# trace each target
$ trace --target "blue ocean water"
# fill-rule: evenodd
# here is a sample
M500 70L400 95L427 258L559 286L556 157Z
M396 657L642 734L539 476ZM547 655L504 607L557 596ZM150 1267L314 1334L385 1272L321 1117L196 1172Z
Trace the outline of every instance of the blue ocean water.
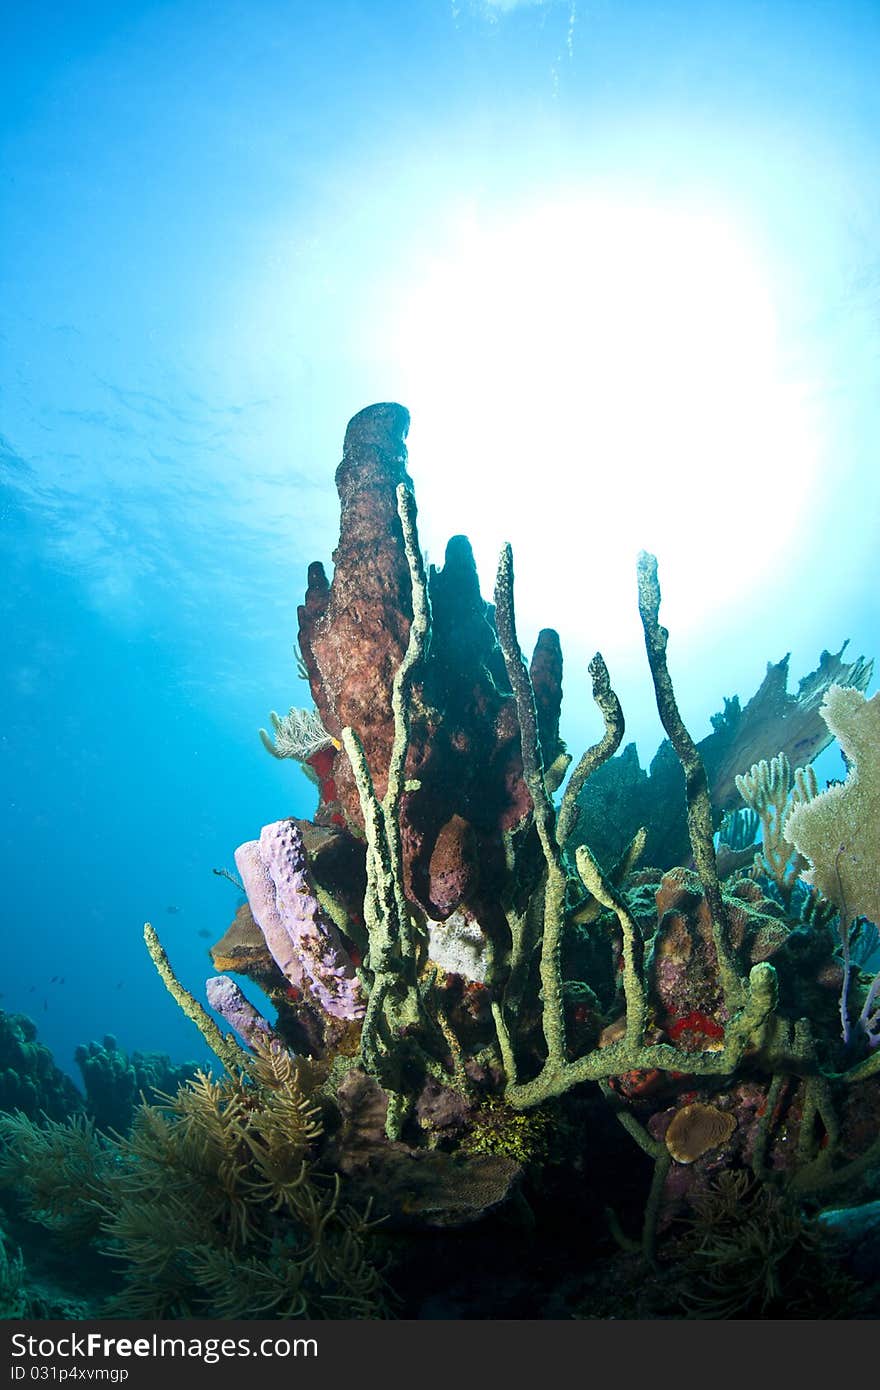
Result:
M314 809L314 790L295 766L269 759L256 736L271 710L309 702L295 666L296 616L309 560L329 560L337 532L334 472L347 419L370 401L399 398L412 410L411 461L426 548L435 557L455 529L473 538L487 594L499 540L514 542L526 637L557 624L568 660L564 733L575 752L596 735L584 663L602 646L645 763L661 740L635 610L633 557L643 543L658 551L671 636L670 663L685 716L699 738L728 694L751 695L768 662L792 651L792 683L849 637L851 654L880 655L875 556L880 511L877 208L871 176L880 155L877 6L683 5L673 21L664 6L532 3L157 4L31 5L6 16L0 122L0 390L3 649L0 723L5 960L0 1007L30 1014L61 1065L72 1070L75 1045L113 1032L121 1045L207 1060L202 1040L165 993L142 946L142 923L153 921L181 978L201 998L211 942L223 933L238 899L218 869L268 821ZM689 294L674 244L689 231L716 256ZM739 274L754 306L754 338L724 355L741 323L723 285ZM605 314L597 347L560 310L562 260L576 313ZM624 386L603 433L584 439L585 421L605 418L604 351ZM566 237L579 216L605 232L580 263ZM704 420L705 383L687 379L701 360L720 387ZM634 239L622 269L609 264L617 228ZM671 278L670 300L645 302L640 275L649 286ZM656 263L645 227L672 240ZM833 748L819 764L823 776L841 775ZM659 402L651 385L660 366L671 372ZM602 443L613 452L613 480L602 476ZM611 305L599 294L603 276L617 286ZM557 224L533 216L562 206Z

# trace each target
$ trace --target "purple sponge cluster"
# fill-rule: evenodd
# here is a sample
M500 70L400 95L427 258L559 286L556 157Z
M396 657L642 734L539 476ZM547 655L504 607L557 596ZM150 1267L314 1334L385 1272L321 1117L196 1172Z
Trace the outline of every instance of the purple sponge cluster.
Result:
M235 851L236 862L254 918L279 969L292 986L310 994L329 1017L351 1021L363 1016L366 1007L353 964L343 945L338 930L321 907L308 873L308 860L301 833L293 820L280 820L264 827L258 840L246 842Z
M275 1041L275 1034L270 1024L246 998L237 984L226 976L216 976L208 979L206 983L207 998L211 1007L224 1018L247 1045L254 1046L257 1041L271 1043Z

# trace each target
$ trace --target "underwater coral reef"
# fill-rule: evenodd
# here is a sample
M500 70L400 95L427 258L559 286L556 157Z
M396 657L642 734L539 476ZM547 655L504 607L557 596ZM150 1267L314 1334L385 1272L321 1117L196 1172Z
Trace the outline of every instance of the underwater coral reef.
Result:
M846 1243L830 1245L823 1209L869 1209L880 1169L880 974L873 980L856 945L877 917L879 695L865 699L873 663L826 654L790 697L782 661L743 708L732 699L699 745L682 722L671 677L656 558L638 559L638 601L656 702L668 739L644 773L632 745L620 754L625 719L601 654L588 667L604 735L574 763L559 735L563 663L558 634L545 628L528 663L517 639L512 550L502 551L492 604L483 600L469 541L454 536L441 567L424 566L406 451L407 411L381 403L351 420L336 478L342 516L331 581L316 561L299 614L299 654L315 708L272 715L268 751L301 765L318 789L315 815L266 824L234 852L245 900L215 947L205 1006L180 982L152 926L144 938L161 978L217 1056L224 1075L174 1080L111 1137L84 1120L39 1119L33 1109L0 1119L0 1179L22 1189L30 1216L107 1251L124 1270L111 1308L140 1316L681 1317L871 1315L877 1284L848 1272ZM846 785L819 791L809 763L837 734L851 763ZM269 1002L261 1013L231 976L256 984ZM98 1075L97 1060L83 1055L84 1075Z

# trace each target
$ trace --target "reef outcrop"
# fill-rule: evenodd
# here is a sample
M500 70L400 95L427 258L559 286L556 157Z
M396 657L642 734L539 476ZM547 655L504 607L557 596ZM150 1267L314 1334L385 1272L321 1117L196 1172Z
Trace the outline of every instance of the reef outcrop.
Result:
M528 664L517 640L512 551L502 550L492 603L482 597L470 543L453 536L441 567L424 567L406 451L407 411L386 402L351 420L336 477L341 515L332 579L314 562L299 615L300 652L316 709L273 718L276 756L298 757L319 786L314 818L276 821L235 852L248 902L212 953L216 968L249 975L277 1010L272 1023L222 978L210 982L210 1002L236 1035L224 1034L175 978L151 928L146 940L165 982L232 1072L244 1075L267 1046L323 1069L324 1158L352 1200L376 1203L391 1223L442 1227L473 1223L520 1199L541 1161L540 1124L525 1143L523 1117L555 1115L567 1135L584 1108L584 1083L595 1083L591 1100L634 1141L649 1169L641 1247L647 1255L681 1206L698 1209L720 1172L747 1170L758 1184L782 1180L793 1194L841 1188L880 1162L880 1138L858 1117L880 1113L880 1054L864 1031L854 1043L840 1036L841 993L870 1010L872 984L840 956L850 925L834 931L835 905L801 877L808 865L782 848L793 758L806 766L831 737L819 707L828 688L865 689L872 663L827 654L793 697L785 693L787 662L776 663L746 708L728 700L708 739L696 744L680 718L669 668L656 559L640 556L637 587L649 669L667 740L645 775L631 746L615 758L624 734L623 714L599 652L588 668L605 733L573 766L559 735L563 664L557 633L544 628ZM736 817L746 795L750 828L720 862L714 837L722 812Z
M468 538L454 535L440 567L425 564L406 452L407 411L384 402L351 420L336 475L341 521L332 577L315 561L299 613L299 652L315 708L271 715L267 751L302 764L318 790L314 816L272 819L234 851L244 900L213 950L205 1004L181 982L149 923L143 937L161 980L218 1058L225 1076L171 1069L162 1057L123 1054L111 1037L78 1050L87 1103L54 1066L27 1019L0 1015L0 1111L0 1167L0 1187L16 1186L27 1218L122 1265L110 1312L135 1317L375 1317L774 1316L877 1312L877 1293L859 1288L858 1232L876 1247L880 1127L880 939L877 897L877 695L865 699L873 664L826 653L795 695L786 693L787 660L773 665L751 701L727 700L708 738L695 743L678 710L656 558L643 552L635 573L649 677L667 738L646 774L624 736L624 715L600 652L587 667L603 733L575 762L559 737L564 663L557 633L544 628L528 661L517 637L513 550L502 548L491 602L483 598ZM836 733L851 763L846 783L820 791L811 761ZM25 1264L0 1242L0 1284L20 1311Z

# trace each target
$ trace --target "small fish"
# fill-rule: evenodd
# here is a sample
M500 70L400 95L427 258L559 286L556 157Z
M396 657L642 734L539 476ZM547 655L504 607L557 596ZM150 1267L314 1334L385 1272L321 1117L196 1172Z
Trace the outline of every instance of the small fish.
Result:
M174 915L179 913L181 909L177 906L173 905L166 906L166 912L171 915Z
M31 986L28 992L30 993L34 993L36 989L36 986Z
M60 977L59 981L59 985L64 985L65 981L65 977Z
M201 929L196 933L200 938L204 938L206 939L210 938L211 934L207 929Z
M123 980L120 980L115 987L117 991L118 990L122 988L123 984Z
M50 980L50 984L54 984L57 981L59 977L57 976L53 976Z

